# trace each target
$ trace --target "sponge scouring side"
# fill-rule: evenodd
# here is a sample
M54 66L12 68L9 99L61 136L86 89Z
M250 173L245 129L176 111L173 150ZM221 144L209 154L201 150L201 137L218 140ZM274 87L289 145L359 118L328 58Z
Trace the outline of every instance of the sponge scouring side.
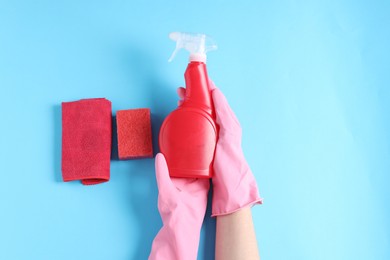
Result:
M116 116L117 126L118 148L118 155L119 159L149 158L153 157L152 139L151 120L150 113L150 109L146 108L137 109L121 110L117 111Z

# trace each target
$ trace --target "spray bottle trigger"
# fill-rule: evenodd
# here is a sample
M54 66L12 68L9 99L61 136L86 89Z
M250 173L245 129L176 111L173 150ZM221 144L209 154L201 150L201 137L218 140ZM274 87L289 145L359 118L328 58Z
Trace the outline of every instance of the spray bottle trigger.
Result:
M174 52L172 54L168 60L168 62L171 62L174 58L178 52L180 48L175 48Z
M178 32L172 32L169 34L169 38L174 41L176 42L176 47L169 59L168 62L171 62L174 58L180 49L183 48L181 39L181 34Z

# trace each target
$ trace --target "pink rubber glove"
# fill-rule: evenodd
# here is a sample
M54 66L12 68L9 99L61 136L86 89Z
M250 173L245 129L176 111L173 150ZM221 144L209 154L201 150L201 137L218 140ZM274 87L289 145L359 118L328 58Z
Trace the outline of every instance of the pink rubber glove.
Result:
M163 222L163 226L153 241L152 247L149 259L154 260L196 260L199 243L200 231L206 210L207 200L207 196L209 188L209 179L170 178L166 161L162 153L158 153L155 160L156 176L159 193L158 200L158 208Z
M217 216L229 214L248 206L251 206L258 203L261 204L262 200L259 195L256 181L245 159L241 146L241 140L242 132L241 127L235 115L229 105L225 97L219 89L215 88L212 92L213 101L216 113L216 122L219 127L219 135L216 148L214 160L214 175L212 179L213 187L212 212L212 216Z

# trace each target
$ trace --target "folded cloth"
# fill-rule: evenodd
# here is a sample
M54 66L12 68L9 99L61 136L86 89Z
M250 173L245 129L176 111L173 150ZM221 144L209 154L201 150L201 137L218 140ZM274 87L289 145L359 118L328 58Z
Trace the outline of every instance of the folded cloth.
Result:
M92 99L83 99L78 101L62 103L62 176L64 181L81 180L82 184L87 185L97 184L108 181L110 177L110 165L112 125L111 102L104 98L96 98Z

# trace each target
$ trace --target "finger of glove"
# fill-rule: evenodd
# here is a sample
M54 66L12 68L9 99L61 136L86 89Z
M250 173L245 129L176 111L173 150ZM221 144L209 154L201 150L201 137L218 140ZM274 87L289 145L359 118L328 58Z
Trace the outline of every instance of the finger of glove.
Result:
M217 88L213 81L210 79L209 80L209 87L210 91L212 91Z
M178 106L182 105L184 99L186 94L186 89L182 87L180 87L177 89L177 93L180 99L177 104L178 104Z
M195 193L206 191L206 193L209 189L209 179L205 179L187 178L172 178L172 182L173 182L178 191L193 194L197 194Z
M212 91L212 96L216 113L216 121L219 126L224 129L236 130L240 129L240 125L238 120L228 103L227 99L226 98L221 91L217 88Z
M175 198L177 191L169 175L169 172L167 164L164 156L161 152L156 155L155 161L156 177L159 192L159 196L160 196L167 202Z
M178 88L177 89L177 93L180 99L184 99L184 98L186 94L186 89L184 87L180 87Z

